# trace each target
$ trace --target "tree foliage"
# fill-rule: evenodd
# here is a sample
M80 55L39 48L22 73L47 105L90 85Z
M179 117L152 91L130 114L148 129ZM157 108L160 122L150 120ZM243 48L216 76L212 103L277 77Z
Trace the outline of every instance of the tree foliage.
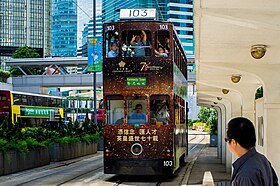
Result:
M13 52L12 58L36 58L40 57L39 53L37 52L36 51L36 50L28 46L22 46L24 47L19 47L15 52L14 54Z
M217 114L215 110L211 108L201 107L198 115L199 121L200 121L209 125L210 125L210 133L213 134L217 134Z
M28 46L22 46L24 47L20 47L13 53L12 58L36 58L40 57L39 53L34 49ZM40 67L36 67L32 68L28 68L26 69L27 73L35 75L39 75L43 73L44 72L44 68ZM16 67L11 67L10 70L11 75L14 76L19 76L24 74Z

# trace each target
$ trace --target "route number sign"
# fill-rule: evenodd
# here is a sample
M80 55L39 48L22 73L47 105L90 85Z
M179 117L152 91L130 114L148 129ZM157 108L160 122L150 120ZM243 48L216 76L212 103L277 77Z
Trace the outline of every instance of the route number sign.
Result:
M120 19L155 19L156 17L156 9L121 9L120 12Z

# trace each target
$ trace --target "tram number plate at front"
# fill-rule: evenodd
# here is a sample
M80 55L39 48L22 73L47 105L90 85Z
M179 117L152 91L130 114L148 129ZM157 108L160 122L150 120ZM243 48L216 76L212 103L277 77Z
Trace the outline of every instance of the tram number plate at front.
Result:
M167 166L172 166L173 162L171 161L163 161L163 164L166 168L166 166L169 167Z

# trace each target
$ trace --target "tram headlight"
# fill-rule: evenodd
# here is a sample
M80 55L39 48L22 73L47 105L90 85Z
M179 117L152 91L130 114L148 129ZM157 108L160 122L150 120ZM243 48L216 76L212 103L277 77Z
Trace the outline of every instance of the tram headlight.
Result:
M133 144L131 147L131 151L133 155L140 155L142 153L143 149L141 144L137 143Z

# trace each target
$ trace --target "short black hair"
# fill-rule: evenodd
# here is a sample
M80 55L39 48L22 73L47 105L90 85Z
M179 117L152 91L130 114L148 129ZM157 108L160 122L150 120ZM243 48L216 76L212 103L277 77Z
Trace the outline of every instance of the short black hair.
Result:
M141 107L142 110L142 105L140 104L136 104L135 109L138 107Z
M238 117L229 121L228 125L227 134L227 138L236 140L243 148L249 149L253 147L255 147L256 142L256 138L255 129L253 124L249 119L242 117Z
M114 44L117 46L117 43L113 42L110 44L111 48Z

